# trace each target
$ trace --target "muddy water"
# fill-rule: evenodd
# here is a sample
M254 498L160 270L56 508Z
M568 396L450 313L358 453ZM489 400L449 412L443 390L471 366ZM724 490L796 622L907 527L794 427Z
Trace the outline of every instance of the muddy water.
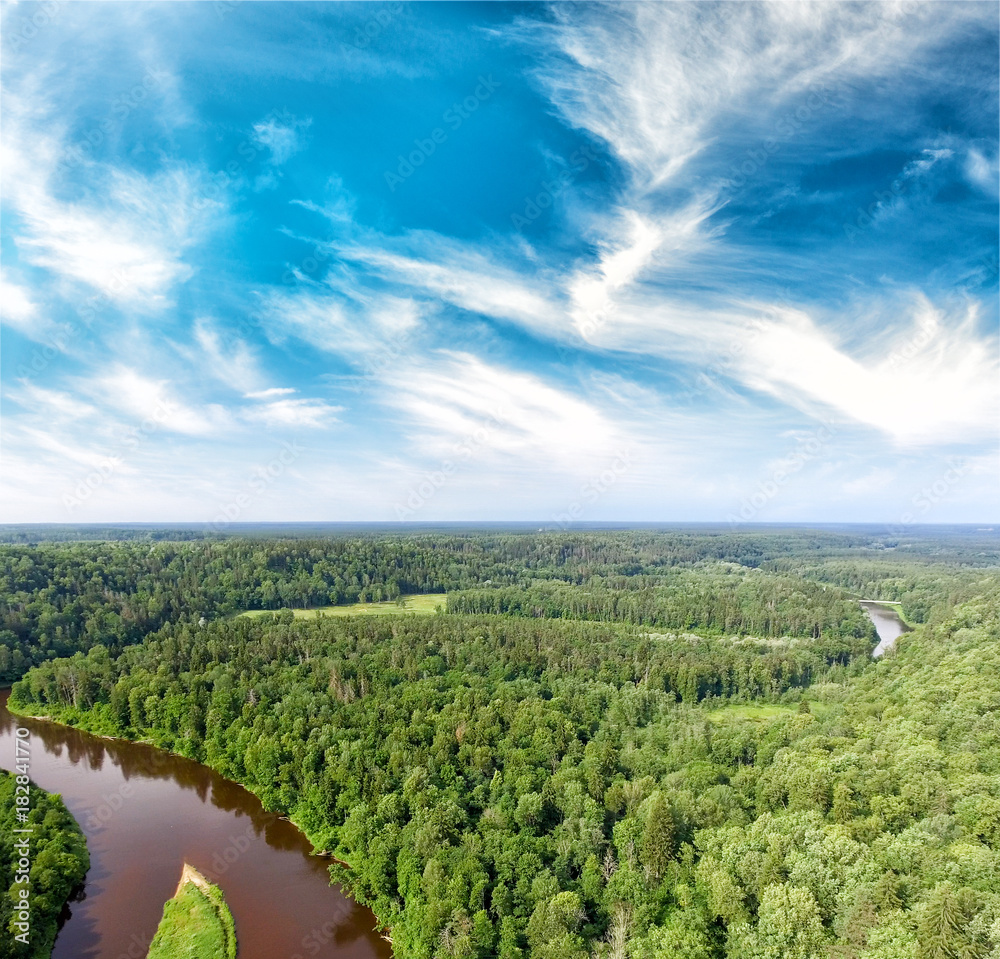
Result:
M264 811L254 795L202 765L141 744L106 740L54 723L12 717L6 707L9 690L0 690L0 767L11 771L14 764L14 729L19 725L30 729L30 776L44 790L59 793L86 833L91 865L81 899L70 904L68 917L56 940L54 959L143 959L162 914L163 904L174 892L185 861L221 887L235 919L240 959L389 959L392 950L375 930L375 916L330 885L326 861L310 854L310 844L295 826Z
M895 642L898 637L911 629L900 617L893 606L880 604L875 602L862 601L861 605L874 623L880 641L871 655L878 657L884 654Z

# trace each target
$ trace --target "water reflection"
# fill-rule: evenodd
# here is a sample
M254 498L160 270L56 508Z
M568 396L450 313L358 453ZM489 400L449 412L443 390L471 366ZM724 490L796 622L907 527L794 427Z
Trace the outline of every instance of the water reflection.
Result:
M142 959L162 914L163 903L172 895L185 860L219 884L234 914L242 959L389 959L391 950L375 929L375 917L329 884L328 861L311 855L307 839L290 823L264 810L252 794L202 765L144 745L104 739L46 721L13 718L6 708L8 690L0 691L0 768L14 768L14 729L21 724L31 731L31 776L43 789L60 794L86 834L92 862L83 891L66 909L66 921L57 939L52 959Z
M862 601L861 605L874 623L880 641L871 654L875 657L880 657L892 647L898 637L911 629L901 618L893 606L869 601Z

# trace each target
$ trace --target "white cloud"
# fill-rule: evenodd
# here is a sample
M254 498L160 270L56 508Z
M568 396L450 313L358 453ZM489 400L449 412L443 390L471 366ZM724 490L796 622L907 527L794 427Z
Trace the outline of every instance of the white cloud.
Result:
M262 293L260 312L266 319L266 332L273 342L281 342L290 334L322 349L364 363L370 354L380 352L394 354L407 335L420 325L423 307L415 301L402 296L366 291L347 280L340 290L334 291L330 285L308 285L295 290L272 289Z
M52 91L74 89L76 67L67 67L57 58L32 60L30 67L6 74L2 99L4 115L2 153L5 176L4 207L18 215L7 227L24 261L51 271L54 276L97 289L112 301L144 312L169 305L173 288L194 273L185 257L186 250L202 235L219 207L207 194L200 174L180 163L165 160L155 172L143 173L124 165L101 162L80 153L70 132L74 114ZM170 76L162 70L146 73L156 78L156 94L170 96Z
M271 155L271 162L279 167L304 146L304 140L300 132L311 125L311 119L299 120L292 119L286 124L273 116L254 124L252 136L254 141L258 146L268 149Z
M909 64L918 50L949 31L961 32L970 18L982 22L980 12L898 4L638 4L555 9L552 22L522 22L515 32L541 48L538 77L566 121L605 140L626 176L614 214L591 214L589 227L601 252L597 263L581 265L566 282L575 327L591 345L681 361L710 371L709 379L734 382L771 395L822 420L833 414L877 429L900 445L975 440L995 434L997 362L968 319L942 318L932 343L919 343L906 367L885 360L920 335L900 316L878 340L887 353L842 344L839 318L820 320L793 303L763 304L756 316L733 295L733 275L745 267L746 252L726 243L722 226L706 230L707 217L723 207L723 184L703 175L682 178L695 158L727 133L734 120L765 135L781 107L814 90L827 96L839 86L890 75ZM900 181L921 181L953 151L943 147L928 149L901 172ZM698 276L703 289L685 294L685 270ZM968 174L985 179L984 163L969 155Z
M53 428L79 419L93 416L98 412L96 408L75 395L66 392L44 388L29 381L21 381L16 387L8 391L7 395L21 406L38 416L39 421L46 423Z
M275 397L294 394L298 391L294 388L287 388L273 387L244 394L246 398L257 399L270 399Z
M197 348L183 351L189 360L212 377L222 382L234 390L244 394L259 387L263 379L255 356L243 340L233 339L225 343L221 334L208 319L202 318L196 322L194 331Z
M970 182L988 195L997 196L1000 191L1000 164L998 164L999 154L989 158L975 148L970 148L966 158L965 169L966 175Z
M848 495L854 497L868 497L872 494L885 488L893 483L896 477L892 470L882 467L873 467L868 473L861 477L843 484L843 491Z
M963 320L946 325L925 300L919 303L912 328L898 335L888 356L856 358L841 348L803 312L785 309L774 310L774 318L760 324L759 333L748 339L738 361L743 381L801 407L826 408L878 429L900 445L977 441L995 434L1000 401L1000 371L992 349L977 336L975 310L971 308Z
M387 387L385 401L401 411L411 437L424 455L461 458L474 454L485 459L512 458L525 473L542 475L553 470L576 470L629 445L628 435L592 405L569 393L552 387L534 375L493 365L466 353L441 352L421 363L406 364L387 370L381 380Z
M29 336L36 333L40 327L47 324L39 322L37 306L26 288L10 281L4 276L0 276L0 320L3 324L19 330Z
M342 411L344 407L331 405L321 400L301 398L293 399L288 398L265 403L259 406L245 409L242 414L247 421L271 427L281 426L299 428L322 428L337 420L335 414ZM273 395L274 391L262 391Z
M552 21L521 21L516 33L539 46L542 54L538 76L553 103L571 125L600 136L621 160L634 192L643 195L668 183L721 132L720 126L733 116L770 118L778 105L803 92L857 77L879 77L910 63L919 48L933 42L947 29L962 30L962 20L985 19L980 11L947 12L913 4L795 3L745 4L637 3L628 5L577 7L554 6Z
M72 201L57 199L50 183L51 168L45 164L53 149L39 149L38 144L22 153L15 147L5 149L5 169L11 185L6 198L19 214L20 227L14 238L25 260L66 278L86 284L118 303L143 310L168 306L173 286L191 277L193 270L182 258L196 231L198 190L195 178L182 169L173 169L149 177L96 165L88 165L100 196Z
M554 275L532 264L528 269L508 267L501 262L502 251L494 249L488 252L472 244L463 244L435 234L415 233L399 239L377 238L377 243L351 245L338 248L338 252L344 259L363 264L381 278L407 287L418 295L440 299L468 311L517 322L533 330L549 333L565 324L565 306L558 301L558 287L553 291Z
M130 417L134 424L154 423L168 431L195 436L208 436L227 431L232 425L231 415L218 404L210 404L199 409L180 400L168 380L155 380L125 366L119 366L110 372L80 386Z

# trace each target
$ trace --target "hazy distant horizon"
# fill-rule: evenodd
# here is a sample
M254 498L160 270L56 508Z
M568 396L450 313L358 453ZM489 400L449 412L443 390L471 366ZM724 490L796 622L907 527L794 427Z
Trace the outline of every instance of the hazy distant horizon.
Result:
M299 521L259 521L227 524L221 529L210 523L188 522L120 522L112 521L88 523L0 523L0 536L16 530L46 529L87 530L115 529L128 530L173 530L223 532L229 535L237 535L257 529L380 530L418 532L426 530L457 529L497 529L533 532L635 530L640 531L705 530L734 531L812 529L829 532L850 531L890 532L899 537L925 532L991 532L1000 529L1000 522L987 521L964 523L916 523L905 526L887 521L863 522L761 522L734 524L712 521L631 521L625 520L587 521L560 525L540 520L515 520L505 521L479 519L475 520L426 520L418 522L370 521L329 521L321 520Z

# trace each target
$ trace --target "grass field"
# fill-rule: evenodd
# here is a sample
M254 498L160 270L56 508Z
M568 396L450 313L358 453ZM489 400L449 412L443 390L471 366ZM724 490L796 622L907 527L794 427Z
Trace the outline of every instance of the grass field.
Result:
M444 608L447 599L442 592L432 594L412 594L401 597L403 601L402 605L395 602L365 603L320 607L305 609L298 608L292 610L295 617L309 619L326 616L377 615L407 613L427 615L435 613L437 605ZM256 617L270 615L277 610L251 610L238 614L242 616Z
M798 705L772 704L749 705L739 704L734 704L707 711L707 717L712 721L718 721L727 718L737 718L749 721L768 721L798 713ZM810 712L820 718L831 708L826 703L819 703L809 700Z
M163 916L149 950L147 959L235 959L237 951L234 923L221 891L186 863L175 896L165 904Z

